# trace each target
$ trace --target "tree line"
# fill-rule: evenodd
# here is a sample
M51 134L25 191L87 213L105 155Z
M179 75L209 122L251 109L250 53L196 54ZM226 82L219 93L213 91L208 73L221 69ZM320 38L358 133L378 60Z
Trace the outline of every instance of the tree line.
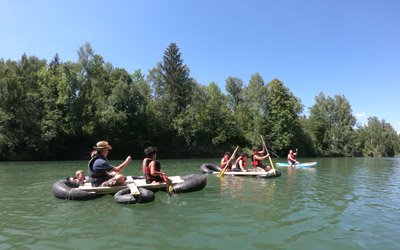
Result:
M87 159L92 146L99 140L108 140L113 146L113 158L132 154L142 158L144 146L154 145L159 148L160 157L182 158L218 156L238 145L248 154L253 145L261 145L260 135L264 136L268 146L277 156L284 157L289 149L299 148L301 156L359 156L392 157L399 153L400 137L390 124L375 117L370 117L366 125L357 125L349 102L343 95L327 96L322 93L315 97L315 104L310 108L308 116L303 115L304 108L300 100L277 78L266 83L259 73L253 74L246 85L240 78L230 76L226 80L224 93L214 81L203 86L190 76L190 68L184 64L180 50L175 43L171 43L165 50L161 61L145 75L138 69L132 74L122 68L117 68L94 52L90 44L86 43L79 49L77 62L62 62L57 53L49 63L34 56L22 55L19 61L0 59L0 160L54 160Z

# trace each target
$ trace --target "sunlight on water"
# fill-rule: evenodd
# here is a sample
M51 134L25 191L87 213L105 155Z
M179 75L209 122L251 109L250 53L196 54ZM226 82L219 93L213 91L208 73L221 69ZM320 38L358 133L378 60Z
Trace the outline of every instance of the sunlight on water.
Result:
M189 248L214 249L359 249L397 249L397 239L400 232L400 159L342 158L318 159L319 163L314 170L281 168L282 177L263 179L259 178L226 176L222 178L212 175L208 176L208 186L202 191L169 196L164 192L157 192L155 201L147 204L125 205L115 203L110 194L92 201L67 201L56 199L50 190L55 181L72 175L76 169L85 168L86 162L49 162L1 163L0 224L0 249L163 249ZM209 160L167 160L162 162L166 172L172 175L185 175L191 173L199 173L199 166ZM124 171L126 175L140 175L139 162L134 162L133 167Z

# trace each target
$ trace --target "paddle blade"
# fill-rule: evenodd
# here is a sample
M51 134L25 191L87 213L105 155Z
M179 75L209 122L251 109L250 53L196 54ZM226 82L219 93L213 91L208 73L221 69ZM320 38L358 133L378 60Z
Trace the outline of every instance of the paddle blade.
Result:
M166 190L170 197L172 195L173 191L173 186L171 185L167 185Z
M173 185L171 180L165 175L163 175L163 179L165 180L166 184L166 192L171 196L174 190L173 189Z
M224 177L225 176L224 171L222 171L217 175L220 177Z

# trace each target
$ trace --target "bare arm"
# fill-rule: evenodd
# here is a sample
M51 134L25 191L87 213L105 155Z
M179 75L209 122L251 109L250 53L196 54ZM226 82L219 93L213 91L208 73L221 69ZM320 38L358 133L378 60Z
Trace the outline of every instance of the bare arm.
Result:
M118 166L116 167L114 167L114 171L118 173L122 171L132 160L131 156L128 156L125 161Z
M232 161L234 157L231 158L227 160L224 158L221 159L221 166L224 166L228 164Z
M226 164L225 158L224 156L221 160L221 161L220 165L223 166Z
M150 171L151 175L156 176L161 176L165 175L165 173L161 171L157 171L156 168L156 161L152 160L154 161L151 161L149 165L150 167Z
M269 154L268 154L264 156L262 156L254 155L253 158L257 160L263 160L269 157Z
M243 160L240 160L239 162L239 166L242 171L245 172L249 170L243 165Z

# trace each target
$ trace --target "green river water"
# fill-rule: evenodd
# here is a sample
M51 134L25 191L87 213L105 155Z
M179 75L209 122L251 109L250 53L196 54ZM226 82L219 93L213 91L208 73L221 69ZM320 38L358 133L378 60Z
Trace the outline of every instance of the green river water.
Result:
M72 175L78 169L86 169L86 162L71 161L59 162L0 162L0 249L347 249L398 249L400 230L400 158L324 158L320 159L300 159L304 161L318 160L315 170L281 168L282 177L265 179L227 176L220 178L214 175L207 175L208 183L206 188L198 192L168 195L164 192L157 192L155 201L145 204L124 205L116 203L111 195L88 201L69 201L57 199L52 195L52 186L55 181ZM199 167L204 162L218 163L219 159L198 159L194 160L161 160L165 172L170 175L183 175L200 172ZM140 163L136 160L122 172L126 175L139 175ZM122 161L110 161L115 164Z

